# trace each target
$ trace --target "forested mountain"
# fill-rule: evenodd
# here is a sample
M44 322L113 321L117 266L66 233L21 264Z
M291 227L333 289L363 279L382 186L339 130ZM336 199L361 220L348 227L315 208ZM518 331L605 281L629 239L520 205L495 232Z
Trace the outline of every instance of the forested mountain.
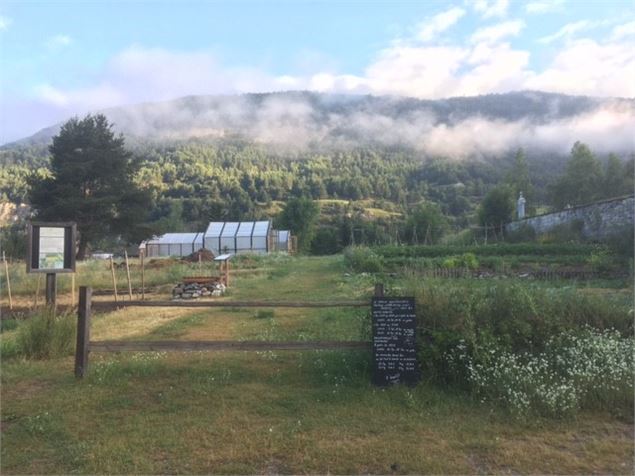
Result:
M319 150L379 146L410 148L431 155L455 158L498 156L516 147L565 153L577 139L605 152L628 152L633 150L633 140L627 129L635 124L635 99L595 98L525 91L512 93L433 100L383 96L327 94L308 92L287 92L230 96L190 96L166 102L140 104L101 111L127 138L129 144L153 141L198 139L206 141L239 140L296 150ZM10 151L26 147L47 145L60 128L58 123L16 143L4 145L1 150ZM611 134L611 143L601 139L601 134ZM2 161L13 160L12 154L2 154Z
M149 212L149 228L157 232L199 230L210 220L243 220L276 216L285 202L296 196L320 200L322 214L316 252L331 252L353 242L383 242L425 236L430 217L438 214L446 230L456 231L478 223L476 211L487 191L504 183L514 196L524 191L530 211L558 204L553 195L555 189L569 204L577 182L555 182L564 171L576 140L591 146L583 150L598 174L596 187L579 200L604 198L631 191L633 162L635 119L634 99L604 99L525 92L431 101L392 97L355 96L294 92L236 96L190 97L164 103L143 104L103 111L116 130L124 134L127 147L141 164L134 181L152 194L152 208ZM0 199L16 203L29 202L29 181L48 174L50 142L60 127L55 125L21 141L0 147ZM414 235L408 230L424 227Z

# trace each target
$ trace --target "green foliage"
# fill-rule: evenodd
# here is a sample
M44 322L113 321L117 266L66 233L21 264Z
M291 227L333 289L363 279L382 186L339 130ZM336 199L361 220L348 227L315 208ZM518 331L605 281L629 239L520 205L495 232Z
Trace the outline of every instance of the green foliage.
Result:
M585 144L576 141L571 151L571 157L566 166L564 174L554 184L552 188L552 202L555 207L559 209L563 208L568 205L574 206L589 203L597 199L602 196L601 192L604 179L601 165L599 161Z
M508 186L497 186L489 191L484 198L480 206L478 214L479 222L482 226L494 226L502 229L502 225L511 221L514 208L514 203L512 191Z
M34 177L31 184L30 200L40 220L77 222L79 237L78 257L83 258L89 243L107 235L122 235L129 240L138 242L150 232L138 226L144 222L150 201L150 195L135 184L134 179L141 162L132 159L132 154L125 149L123 136L116 137L105 116L100 114L95 116L88 115L82 121L74 117L64 124L49 149L52 156L50 166L51 176L44 178Z
M428 244L437 244L443 236L447 226L447 221L443 215L439 206L431 203L419 204L415 209L410 212L406 220L406 238L413 244L425 243Z
M287 202L278 219L278 227L290 229L294 235L298 236L298 247L300 251L308 251L314 238L315 226L319 212L319 206L312 200L305 197L291 199Z
M15 339L17 354L32 359L47 359L72 354L75 334L75 320L72 314L57 314L51 310L44 310L27 319L18 327Z
M382 272L384 268L384 262L383 257L377 254L370 248L362 246L350 246L345 249L344 254L346 264L353 270L357 272L368 272L373 273L378 272Z
M400 246L388 245L371 247L375 253L386 258L403 257L441 257L457 255L465 253L472 253L478 257L487 256L512 256L516 255L529 256L560 256L589 255L593 252L600 249L606 249L606 246L595 244L570 243L566 244L514 243L498 243L496 244L463 246L459 245L409 246Z
M4 251L7 257L22 259L26 256L27 239L25 227L23 225L15 224L10 226L0 227L0 249Z
M633 405L634 341L632 337L623 337L615 331L602 331L586 328L576 332L568 331L554 336L547 341L543 351L536 353L514 353L500 349L494 344L490 346L488 358L479 361L467 354L465 345L461 344L448 355L450 365L465 373L474 393L481 399L506 408L518 416L542 415L552 417L564 417L573 416L582 408L624 412L624 417L630 413Z
M451 269L458 268L476 269L479 265L479 262L475 254L471 253L463 253L465 254L450 257L446 258L442 263L442 267Z
M424 288L419 288L413 282L420 328L421 358L424 374L433 380L465 384L467 376L463 373L458 373L448 365L447 355L460 345L466 346L465 352L475 362L488 362L491 357L489 353L493 346L503 351L517 354L525 352L535 353L544 351L549 339L562 333L590 326L595 329L615 329L623 336L633 336L633 325L629 303L624 300L594 296L569 289L548 289L534 285L514 283L499 283L489 286L454 286L446 284L429 284Z

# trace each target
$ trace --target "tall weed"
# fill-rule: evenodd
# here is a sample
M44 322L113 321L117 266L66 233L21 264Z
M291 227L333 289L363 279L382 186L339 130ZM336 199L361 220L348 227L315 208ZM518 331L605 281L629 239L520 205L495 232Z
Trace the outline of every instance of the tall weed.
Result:
M15 339L15 348L16 354L33 359L45 359L72 354L75 335L75 320L72 314L57 314L52 310L48 309L40 312L24 322L18 327Z

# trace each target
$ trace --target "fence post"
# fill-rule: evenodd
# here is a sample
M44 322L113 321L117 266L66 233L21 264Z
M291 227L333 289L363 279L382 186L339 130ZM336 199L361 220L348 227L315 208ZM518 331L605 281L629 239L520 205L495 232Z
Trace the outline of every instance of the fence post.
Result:
M83 378L86 374L88 369L88 365L90 334L91 306L92 290L90 287L82 286L79 289L79 301L78 310L77 333L76 349L75 356L75 374L76 378Z
M384 297L384 284L382 283L376 283L375 285L374 292L374 296L377 297Z

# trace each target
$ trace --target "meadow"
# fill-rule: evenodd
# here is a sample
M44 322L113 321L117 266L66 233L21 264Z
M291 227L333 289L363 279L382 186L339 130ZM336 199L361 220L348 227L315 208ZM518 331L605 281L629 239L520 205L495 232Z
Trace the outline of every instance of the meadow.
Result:
M2 443L0 468L3 474L188 473L334 473L338 474L487 473L633 474L633 327L632 292L623 279L578 281L423 279L406 272L356 271L346 257L274 257L242 257L235 262L237 274L225 300L316 300L370 299L375 282L384 282L389 295L416 295L419 321L420 357L425 379L417 386L380 389L370 385L371 357L368 351L132 353L91 353L88 376L82 382L74 379L72 350L58 344L44 357L25 352L24 341L47 330L35 332L36 322L51 319L39 311L29 318L37 277L24 275L22 263L11 266L18 320L2 333ZM267 340L370 340L370 322L368 309L141 308L137 306L94 315L92 339ZM172 284L185 274L198 274L198 265L166 260L145 271L151 299L167 298ZM76 283L103 289L112 288L107 262L90 262L80 265ZM72 311L58 316L52 325L65 340L63 329L73 329L75 317ZM70 303L69 277L60 278L60 303ZM552 397L553 406L537 404L554 387L569 386ZM138 262L133 261L133 287L139 286ZM120 293L125 294L125 271L118 270ZM612 379L604 389L600 375L609 375ZM589 354L594 365L581 367ZM108 294L95 300L113 300Z

